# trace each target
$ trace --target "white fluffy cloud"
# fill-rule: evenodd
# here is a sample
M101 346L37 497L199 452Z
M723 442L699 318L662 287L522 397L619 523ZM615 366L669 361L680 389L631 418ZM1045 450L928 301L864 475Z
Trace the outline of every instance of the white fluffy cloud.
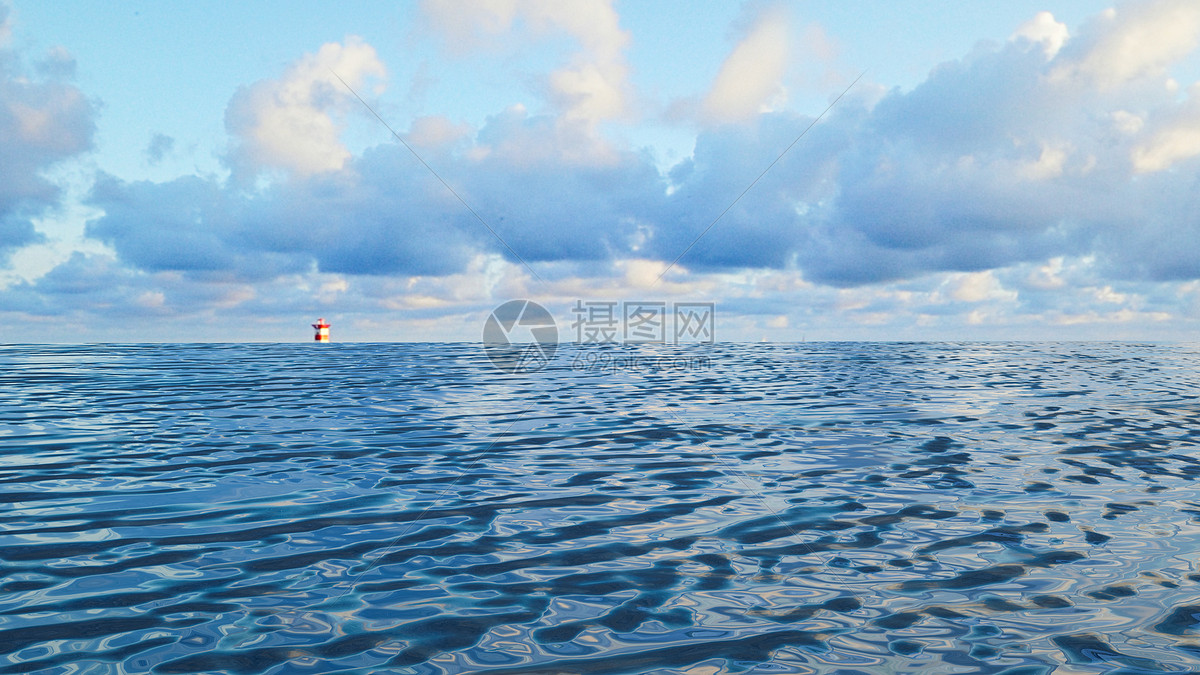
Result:
M370 77L383 78L386 72L373 47L355 37L348 37L344 43L329 43L291 65L280 79L263 80L239 89L231 101L226 114L226 127L236 141L231 160L236 170L252 176L260 167L279 169L304 175L341 169L351 156L339 139L341 129L337 117L354 98L336 78L341 78L357 92Z
M973 303L996 299L1013 300L1017 299L1017 293L1004 288L991 270L981 272L951 275L947 281L951 298L955 300Z
M1024 39L1041 44L1047 58L1054 58L1070 36L1067 25L1057 21L1050 12L1043 11L1036 14L1034 18L1022 24L1013 34L1012 39Z
M734 122L743 121L759 113L781 96L783 76L787 67L790 51L788 14L781 6L771 6L761 14L725 60L702 104L702 117L713 122Z
M1055 78L1079 77L1104 90L1110 90L1140 77L1165 73L1166 67L1192 52L1200 39L1200 4L1192 0L1149 0L1142 2L1129 2L1104 11L1087 26L1079 41L1053 73Z
M1200 82L1189 88L1188 101L1176 110L1168 112L1164 119L1157 122L1146 137L1132 152L1132 159L1135 170L1140 173L1146 173L1162 171L1181 161L1200 155Z

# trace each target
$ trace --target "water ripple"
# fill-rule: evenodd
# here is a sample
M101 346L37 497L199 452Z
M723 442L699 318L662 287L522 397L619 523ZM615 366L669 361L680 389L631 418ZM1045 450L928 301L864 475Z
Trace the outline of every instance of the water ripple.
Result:
M551 368L531 376L497 374L475 345L182 345L0 346L0 672L261 673L507 673L1194 672L1200 669L1197 545L1200 541L1200 457L1194 452L1200 421L1200 350L1190 345L1116 344L825 344L708 347L709 370L577 371L570 345ZM695 348L607 346L615 358L696 355Z

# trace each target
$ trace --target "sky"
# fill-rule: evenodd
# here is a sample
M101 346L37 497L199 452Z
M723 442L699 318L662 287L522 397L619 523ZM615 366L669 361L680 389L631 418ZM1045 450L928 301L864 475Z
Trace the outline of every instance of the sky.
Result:
M0 0L0 342L310 342L317 317L331 321L334 341L478 341L491 309L516 298L545 305L569 340L578 303L714 303L717 340L1195 340L1200 330L1200 4L1192 0L911 1L433 0L406 2L43 2Z

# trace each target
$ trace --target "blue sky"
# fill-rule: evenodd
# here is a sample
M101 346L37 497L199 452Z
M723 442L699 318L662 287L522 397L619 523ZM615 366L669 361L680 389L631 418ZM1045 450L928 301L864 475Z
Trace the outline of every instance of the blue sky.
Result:
M719 340L919 339L1195 339L1200 315L1200 5L1190 0L1015 2L646 2L477 0L384 3L44 3L0 2L0 341L301 341L318 315L332 320L335 340L476 340L490 309L512 298L532 298L551 309L566 334L574 301L716 302ZM344 78L504 241L499 241L334 78ZM694 247L687 247L862 72L866 74Z

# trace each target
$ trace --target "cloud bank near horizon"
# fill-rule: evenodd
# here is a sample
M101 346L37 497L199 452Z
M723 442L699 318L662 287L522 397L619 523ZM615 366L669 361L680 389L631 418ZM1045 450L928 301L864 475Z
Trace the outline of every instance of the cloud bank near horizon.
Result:
M751 21L682 123L697 129L693 155L664 170L651 151L615 142L612 126L639 122L638 100L623 53L630 39L611 4L597 0L568 13L559 2L478 2L477 12L451 11L443 2L424 2L425 20L459 50L479 49L516 31L530 39L566 35L576 48L540 82L547 109L532 112L520 104L498 111L478 129L435 115L395 123L401 136L499 236L500 242L400 144L387 140L354 155L341 140L348 122L365 113L334 72L370 102L383 94L389 72L372 46L353 36L300 57L275 78L248 84L234 94L226 110L228 176L184 176L163 183L133 182L100 172L85 200L103 214L87 223L86 235L108 246L111 254L78 253L43 277L10 285L0 309L52 317L117 307L136 315L180 315L207 311L312 312L326 300L350 311L468 310L503 292L548 296L609 290L723 294L780 325L803 302L868 324L904 314L915 325L952 315L970 326L1015 320L1153 322L1194 317L1199 276L1200 83L1185 87L1171 78L1169 69L1200 46L1200 6L1184 0L1118 4L1072 32L1046 11L1031 18L1001 44L980 43L970 54L938 66L917 86L907 91L864 82L848 94L689 250L696 238L814 119L786 107L782 76L792 45L785 11L768 4ZM60 199L42 175L48 166L87 151L97 111L70 82L65 52L30 82L11 53L0 57L0 153L23 160L5 163L0 180L0 255L39 240L32 216ZM655 279L685 249L687 253L656 288ZM544 284L531 279L521 263L531 263Z

